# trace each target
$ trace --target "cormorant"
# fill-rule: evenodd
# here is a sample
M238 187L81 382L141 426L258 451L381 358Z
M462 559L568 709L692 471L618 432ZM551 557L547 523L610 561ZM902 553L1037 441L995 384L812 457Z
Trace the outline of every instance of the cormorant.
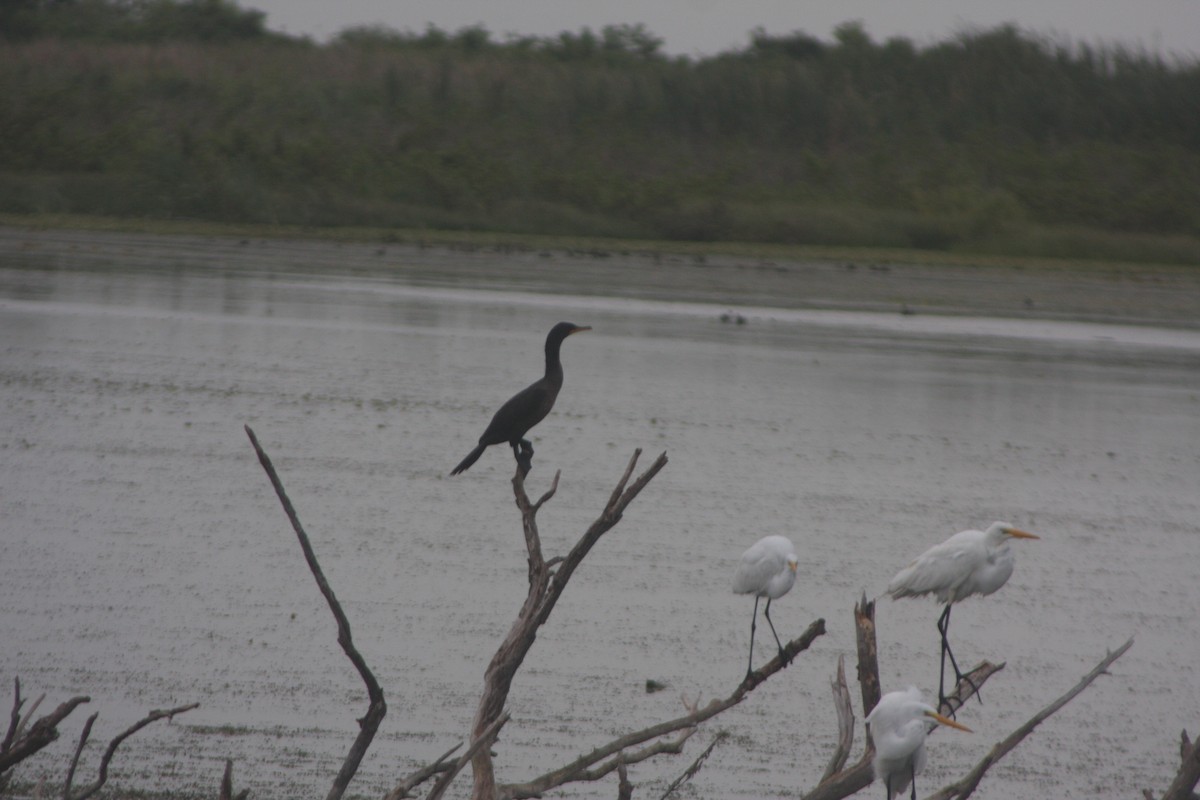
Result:
M456 475L468 469L481 455L488 446L507 442L512 448L523 476L531 469L533 449L531 442L524 438L526 433L546 416L552 408L563 382L563 372L560 356L561 343L569 336L592 328L561 321L550 330L545 343L545 375L515 395L501 406L480 438L478 444L449 474Z

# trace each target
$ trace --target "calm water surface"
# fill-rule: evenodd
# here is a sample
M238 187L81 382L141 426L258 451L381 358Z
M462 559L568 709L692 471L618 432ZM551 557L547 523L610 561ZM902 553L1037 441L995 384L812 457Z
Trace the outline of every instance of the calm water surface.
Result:
M684 757L632 768L639 798L657 795L722 728L735 734L716 750L684 796L715 798L795 797L815 784L836 741L829 685L839 654L854 662L853 602L863 591L874 597L912 556L958 530L1006 519L1045 538L1017 544L1017 572L1001 593L956 610L953 635L960 660L1008 662L959 718L977 733L934 736L923 793L963 774L997 741L1075 683L1109 650L1135 635L1133 650L991 772L977 798L1131 797L1165 788L1176 767L1179 730L1200 730L1200 525L1200 334L1148 328L745 309L746 325L722 323L723 307L556 294L246 268L80 269L68 264L0 270L0 681L19 676L26 696L47 695L43 711L78 693L92 696L48 753L21 768L19 778L60 780L87 713L100 712L82 774L90 781L104 743L150 710L200 701L201 709L143 731L120 749L109 780L120 787L216 790L225 757L235 757L235 784L266 800L325 792L367 706L361 683L335 643L335 627L241 426L251 424L277 465L365 655L388 695L389 714L352 790L375 798L468 732L486 664L524 597L525 558L507 451L493 448L463 477L447 478L502 400L540 374L544 333L563 318L595 329L564 344L566 383L556 410L535 432L534 495L561 469L561 488L539 517L547 554L564 553L598 513L636 447L671 461L576 575L515 683L496 762L502 781L528 780L628 730L681 714L680 693L706 700L729 693L743 675L752 600L728 592L739 553L763 534L788 534L800 552L800 580L771 616L789 639L821 616L829 632L787 670L693 737ZM932 602L882 602L877 614L884 688L936 688L937 608ZM610 798L616 788L605 782L574 794ZM668 683L670 691L646 695L646 678Z

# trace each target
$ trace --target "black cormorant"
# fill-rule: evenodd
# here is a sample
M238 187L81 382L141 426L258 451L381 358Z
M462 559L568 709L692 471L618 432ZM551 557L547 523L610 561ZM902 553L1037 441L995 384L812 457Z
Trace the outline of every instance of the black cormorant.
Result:
M552 408L563 382L563 372L560 356L560 347L565 338L577 332L591 330L586 326L580 326L567 322L560 322L551 329L545 343L545 372L544 376L512 397L501 406L480 438L478 444L449 474L456 475L468 469L481 455L488 446L507 442L513 449L514 455L523 475L527 474L531 466L533 451L532 443L524 438L526 433L546 416Z

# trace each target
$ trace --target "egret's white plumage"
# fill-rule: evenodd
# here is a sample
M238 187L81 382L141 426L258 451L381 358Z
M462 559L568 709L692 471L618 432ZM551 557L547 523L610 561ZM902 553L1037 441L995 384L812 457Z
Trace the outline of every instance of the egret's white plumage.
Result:
M875 753L872 765L876 779L885 783L886 800L892 800L915 782L915 777L923 771L927 758L925 739L932 727L938 723L969 732L970 729L942 715L925 702L919 690L913 687L904 690L891 692L883 696L866 718L875 746ZM913 785L912 798L917 796Z
M751 633L750 656L747 675L752 671L752 659L759 598L766 597L767 603L764 613L778 646L781 658L785 655L783 648L769 615L770 602L789 592L795 582L798 559L791 541L784 536L774 535L762 538L743 553L734 576L733 591L738 594L755 594L755 602Z
M1013 572L1014 558L1008 543L1013 538L1038 539L1036 535L1020 530L1006 522L994 522L986 531L970 530L960 532L925 552L897 574L888 585L886 593L895 599L933 594L938 601L945 604L945 609L937 624L942 636L942 676L939 681L939 703L944 699L943 687L945 658L948 654L959 681L963 677L949 647L948 632L950 609L953 604L973 595L986 596L996 591L1006 583Z

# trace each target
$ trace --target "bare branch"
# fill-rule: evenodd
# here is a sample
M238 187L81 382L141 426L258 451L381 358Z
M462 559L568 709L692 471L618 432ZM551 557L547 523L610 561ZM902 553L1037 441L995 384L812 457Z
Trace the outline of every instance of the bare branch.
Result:
M7 752L0 753L0 774L55 741L58 737L57 725L77 707L91 700L86 696L78 696L62 704L52 712L34 722L26 733L21 733L25 726L23 722L17 726L12 743Z
M812 623L803 634L785 645L783 656L777 655L759 670L746 677L727 698L712 701L705 707L681 717L630 733L599 747L561 768L544 774L526 783L499 786L499 795L514 800L536 797L553 788L571 782L598 778L615 768L615 762L590 772L590 768L622 751L681 730L693 728L739 703L759 685L781 670L799 653L807 649L816 638L825 632L824 619L818 619ZM672 743L659 743L657 750L641 756L625 755L625 763L631 763L661 752L671 752Z
M514 677L535 640L538 628L546 622L575 569L601 536L620 521L621 513L668 461L664 452L631 486L627 486L640 450L635 453L601 515L562 560L552 559L558 568L552 572L543 556L535 517L542 504L550 499L557 488L557 473L552 489L535 504L528 500L519 466L512 482L516 503L521 512L528 556L528 592L517 617L487 667L484 688L472 728L472 735L476 740L502 712ZM472 797L476 800L494 800L496 788L490 753L485 747L477 752L473 763L474 785Z
M727 731L720 731L709 745L693 762L682 775L670 784L665 792L661 795L660 800L666 800L682 785L693 778L699 771L708 757L719 743L725 740L729 735Z
M385 796L385 800L402 800L411 796L410 791L436 774L447 771L453 768L453 764L448 761L449 757L462 746L461 741L445 752L434 761L415 771L401 781L389 794Z
M17 729L21 720L20 709L24 702L21 697L19 676L14 677L14 698L13 705L10 717L10 723L5 737L0 743L0 757L8 752L16 736Z
M72 797L68 795L68 800L84 800L97 792L105 783L107 779L108 766L120 744L127 738L148 725L160 719L172 720L174 716L194 709L200 706L198 702L188 705L166 710L155 710L114 738L109 744L101 759L97 780L79 794Z
M227 758L225 764L225 768L220 787L219 800L247 800L251 790L245 789L235 795L233 793L232 771L233 763L232 758Z
M338 633L337 639L343 650L357 670L367 689L369 700L368 712L359 721L360 731L329 791L326 800L339 800L356 772L386 712L386 703L380 685L353 643L349 622L322 570L296 512L269 458L259 443L252 429L246 424L245 430L297 536L304 556L322 594L325 598L337 623Z
M69 800L70 796L70 792L75 772L83 749L90 736L90 733L95 721L98 717L100 713L96 712L89 716L80 734L76 748L64 782L62 796L64 800Z
M864 592L854 611L857 640L858 664L858 679L861 689L864 719L870 712L882 697L877 660L877 648L875 630L875 601L868 601ZM868 734L868 743L872 740Z
M618 783L618 800L632 800L632 793L633 787L628 778L626 766L623 760L619 760L617 768L619 780Z
M1193 744L1189 739L1186 729L1181 734L1180 754L1181 758L1181 768L1160 800L1192 800L1195 796L1194 791L1197 784L1200 780L1200 743Z
M831 684L833 699L838 721L838 742L835 751L820 780L823 783L842 769L848 759L852 747L854 734L854 717L849 689L846 681L844 665L844 655L839 655L837 674Z
M472 742L468 749L442 777L438 779L426 800L440 800L445 791L466 764L472 761L477 753L490 747L499 734L500 730L510 717L509 713L505 712L492 722L484 732Z
M989 768L1012 750L1042 722L1064 706L1085 689L1115 661L1132 646L1134 639L1130 638L1124 645L1109 654L1090 672L1070 690L1044 708L997 745L962 779L943 788L931 796L929 800L948 800L955 797L964 800L972 794Z

